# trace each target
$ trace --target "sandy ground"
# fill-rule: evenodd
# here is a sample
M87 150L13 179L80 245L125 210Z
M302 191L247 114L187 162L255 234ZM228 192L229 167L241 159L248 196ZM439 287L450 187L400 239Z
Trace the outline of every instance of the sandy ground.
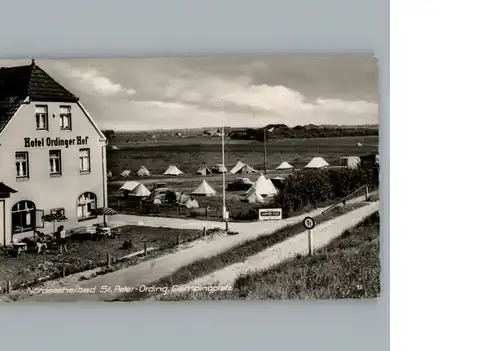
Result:
M297 254L308 254L308 232L305 231L289 239L264 250L255 255L249 257L243 262L239 262L207 275L196 279L186 284L176 287L176 291L180 292L189 290L191 288L207 286L222 286L233 285L237 278L242 275L268 269L286 260L293 259ZM326 222L322 223L313 230L313 248L316 249L326 246L334 239L341 235L344 231L355 226L367 217L375 212L379 210L379 201L377 201ZM152 300L157 299L160 295L151 298Z
M302 222L305 216L318 216L325 208L320 208L309 213L295 217L288 218L281 221L273 221L253 223L231 223L229 230L237 231L240 235L217 235L213 237L192 242L178 251L117 271L96 277L86 281L73 282L69 285L90 289L95 288L95 293L40 294L31 296L26 300L33 301L101 301L112 300L126 292L129 292L131 288L149 284L171 274L177 270L196 261L214 256L246 242L271 233L285 226ZM157 217L146 217L127 215L116 215L111 222L115 225L134 224L150 226L162 226L174 228L195 229L201 229L205 226L208 230L215 227L224 228L225 224L216 222L204 221L193 219L177 219ZM349 203L364 201L364 196L349 201Z

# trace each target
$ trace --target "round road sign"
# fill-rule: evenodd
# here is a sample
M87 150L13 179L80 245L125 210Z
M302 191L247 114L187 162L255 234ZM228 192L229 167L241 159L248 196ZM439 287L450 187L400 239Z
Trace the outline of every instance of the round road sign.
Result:
M315 227L315 223L314 219L310 217L307 217L303 220L303 224L306 229L313 229Z

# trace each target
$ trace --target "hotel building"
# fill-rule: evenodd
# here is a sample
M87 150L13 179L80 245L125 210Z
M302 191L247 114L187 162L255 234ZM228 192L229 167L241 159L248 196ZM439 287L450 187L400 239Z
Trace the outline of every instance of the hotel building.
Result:
M10 245L12 240L34 235L34 231L50 232L54 230L53 224L43 222L42 217L47 214L58 213L62 214L68 219L62 223L67 230L97 223L98 219L93 215L92 210L107 205L106 154L106 139L77 97L71 93L42 70L34 61L29 65L0 69L0 182L4 190L0 192L0 245Z

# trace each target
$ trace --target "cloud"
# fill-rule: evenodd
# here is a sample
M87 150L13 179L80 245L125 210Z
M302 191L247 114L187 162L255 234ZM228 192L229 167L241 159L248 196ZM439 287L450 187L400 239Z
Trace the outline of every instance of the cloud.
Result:
M377 84L376 61L334 57L318 59L222 59L137 59L40 61L39 65L79 97L102 128L122 129L140 129L206 127L219 126L221 121L220 104L223 97L226 123L232 126L259 126L271 123L282 123L292 126L309 123L320 124L344 124L349 125L378 123Z
M60 65L59 67L67 77L78 82L83 90L91 94L106 97L131 96L136 94L136 89L125 88L121 85L112 81L112 80L102 74L96 68L84 68L72 67L68 65Z

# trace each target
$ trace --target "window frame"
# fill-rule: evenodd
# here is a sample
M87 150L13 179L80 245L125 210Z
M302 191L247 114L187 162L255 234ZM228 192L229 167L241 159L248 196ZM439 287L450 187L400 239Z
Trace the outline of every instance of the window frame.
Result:
M62 176L62 150L60 149L52 149L54 150L49 150L49 175L52 177L57 177ZM52 172L52 166L51 162L52 158L51 154L52 152L56 152L58 153L59 163L59 171L57 172Z
M29 170L29 152L27 151L16 151L15 154L16 175L16 180L30 179L29 178L30 173ZM18 161L17 158L18 154L24 154L26 155L26 159L24 162L26 163L26 167L25 172L26 175L20 176L17 174L17 165Z
M94 198L94 202L93 200L94 205L94 209L97 209L97 196L95 193L91 192L84 192L78 196L76 204L76 214L77 220L78 222L82 222L95 219L99 216L93 215L89 213L86 217L80 217L78 212L79 207L84 207L88 205L88 203L84 204L80 204L79 201L81 197L86 195L87 194L91 194Z
M79 160L80 174L90 174L91 172L91 161L90 148L80 148L79 151ZM85 151L87 152L88 164L88 168L87 170L83 170L82 167L82 158L86 157L81 155L81 154L84 150Z
M15 235L21 234L32 231L37 227L36 222L36 212L37 210L36 205L33 201L27 200L22 200L13 204L10 211L11 215L11 224L12 238ZM15 222L13 217L18 215L22 216L27 213L31 216L30 220L35 221L26 227L22 226L20 231L14 229ZM23 209L14 209L14 207L19 206L22 202L33 206L33 208ZM22 223L22 218L21 221Z
M48 109L48 105L35 105L35 118L36 130L44 131L48 131L49 129L49 121L48 114L49 116ZM45 117L45 127L41 128L39 126L39 119L38 121L39 115L44 115ZM37 108L42 108L46 111L42 113L41 112L37 112Z
M58 108L60 108L59 117L59 122L60 130L67 130L71 131L72 129L72 117L71 106L66 105L62 105ZM66 127L64 127L62 122L64 117L66 117L68 121L68 126ZM63 109L68 109L69 112L64 112L60 111Z

